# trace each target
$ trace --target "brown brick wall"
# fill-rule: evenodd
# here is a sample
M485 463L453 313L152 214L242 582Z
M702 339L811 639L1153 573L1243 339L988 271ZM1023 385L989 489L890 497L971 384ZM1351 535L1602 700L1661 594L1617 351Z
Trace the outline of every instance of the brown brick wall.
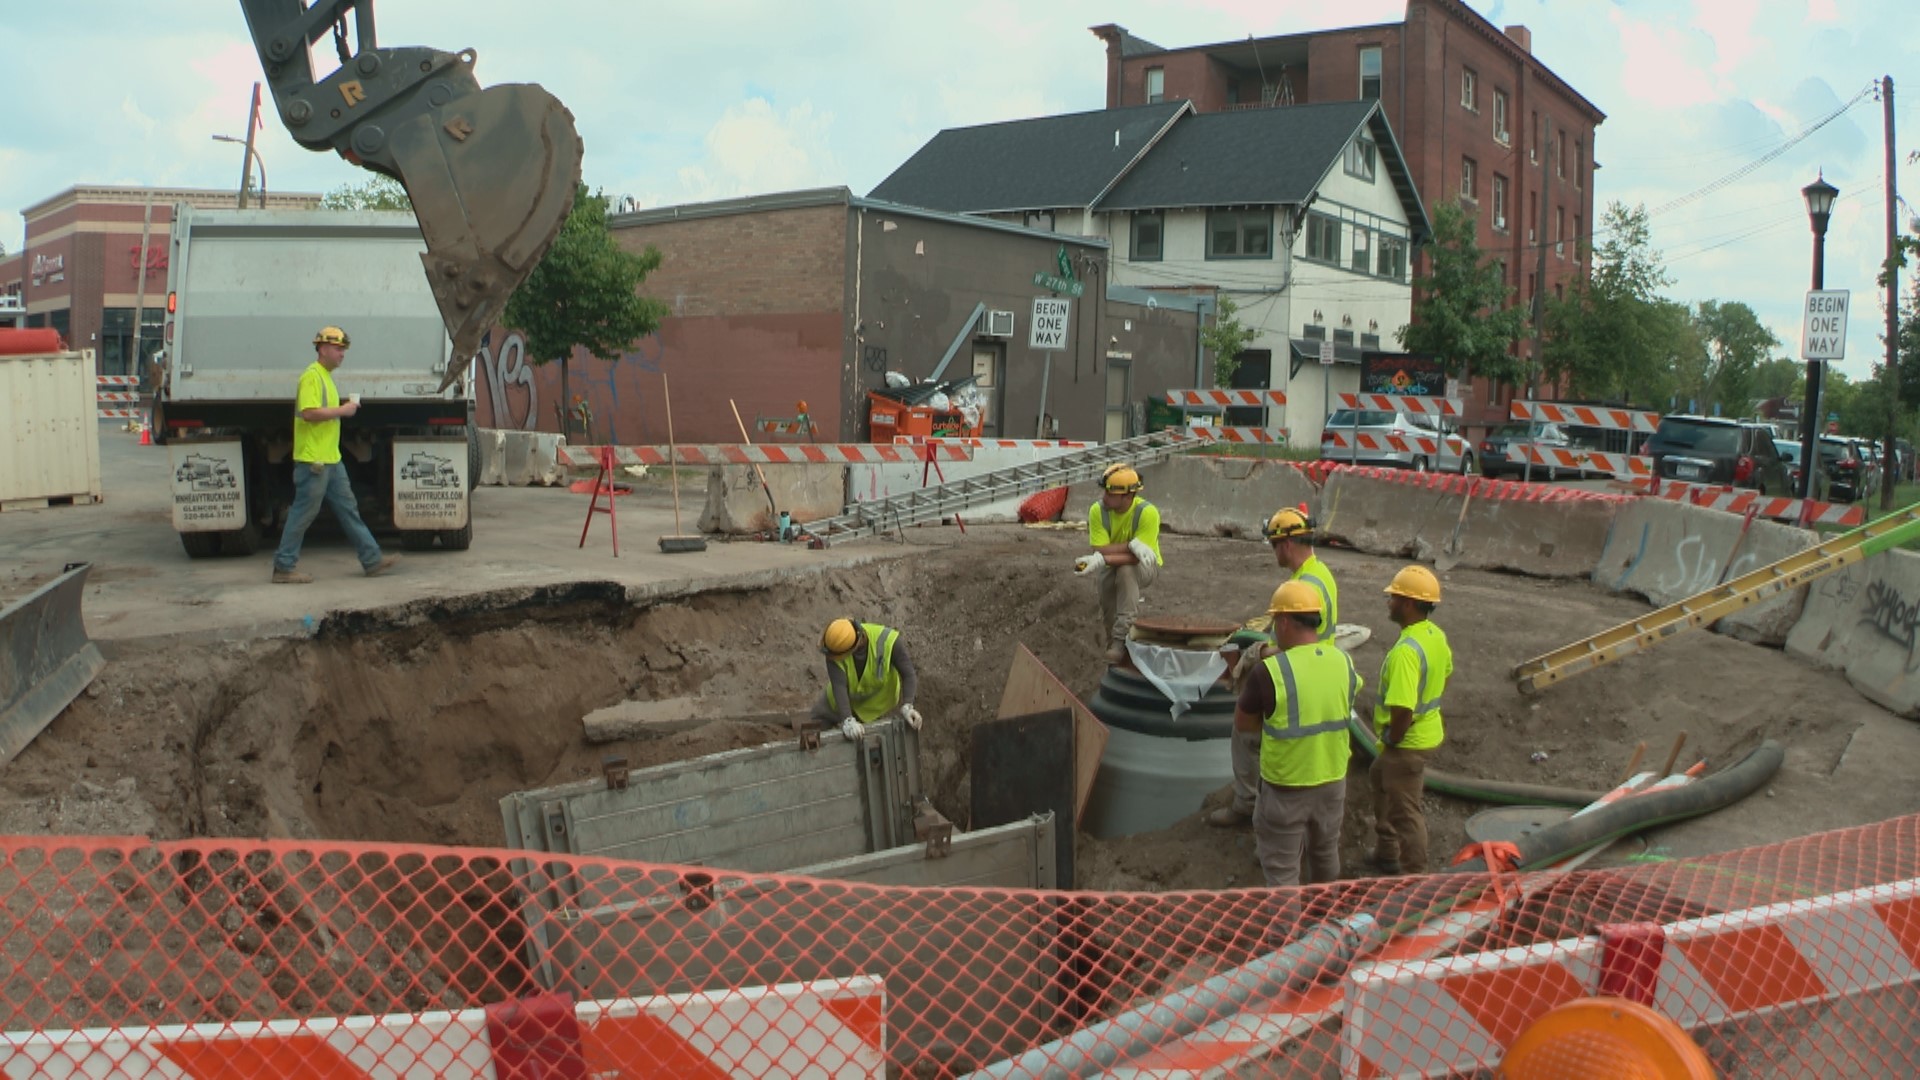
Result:
M832 311L841 309L846 263L848 210L843 204L632 225L614 229L621 245L636 252L651 244L662 252L663 264L646 282L642 291L667 303L678 317L696 317Z

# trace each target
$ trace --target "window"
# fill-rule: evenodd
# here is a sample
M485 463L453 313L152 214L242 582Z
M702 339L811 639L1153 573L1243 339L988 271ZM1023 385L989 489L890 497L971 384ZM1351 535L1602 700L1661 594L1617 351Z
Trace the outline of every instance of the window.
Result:
M1573 218L1573 233L1571 238L1574 242L1574 257L1577 262L1579 258L1579 246L1585 239L1583 232L1583 218L1581 214L1576 213Z
M1352 270L1362 273L1371 273L1371 250L1372 230L1355 224L1352 229L1353 237L1350 266Z
M1336 345L1345 345L1350 346L1354 344L1354 331L1345 329L1333 330L1333 340Z
M1314 324L1303 324L1302 337L1307 340L1320 341L1327 340L1327 330L1324 325Z
M1404 238L1381 235L1379 239L1378 246L1377 273L1380 277L1398 281L1405 281L1407 266L1407 242Z
M1478 112L1477 101L1477 74L1472 68L1463 68L1461 83L1461 105L1470 112Z
M1054 231L1055 224L1054 211L1028 211L1025 215L1025 224L1027 228L1051 232Z
M1493 133L1496 141L1504 145L1509 145L1511 140L1508 124L1508 97L1504 91L1495 90L1493 101Z
M1340 235L1340 223L1335 219L1322 214L1310 214L1307 224L1307 242L1306 259L1338 264L1341 256Z
M1528 205L1525 220L1528 241L1531 243L1539 241L1538 230L1544 227L1544 221L1540 216L1538 191L1529 192Z
M1583 140L1576 140L1574 154L1574 169L1573 182L1575 187L1583 187L1583 174L1585 157Z
M1553 233L1554 253L1556 257L1564 257L1564 241L1565 211L1564 207L1556 207L1554 214L1554 229Z
M1372 140L1362 137L1354 140L1348 144L1345 156L1345 173L1369 183L1374 182L1376 170L1376 145Z
M1164 98L1164 67L1151 67L1146 70L1146 102L1150 104L1161 102Z
M1496 173L1492 179L1492 225L1494 229L1503 232L1507 230L1507 179Z
M1235 211L1209 211L1206 258L1271 258L1272 212L1268 209L1250 209Z
M1359 68L1360 76L1359 95L1362 100L1378 100L1381 96L1382 49L1376 45L1360 48L1359 55Z
M1477 201L1477 165L1473 158L1463 157L1462 162L1460 192L1462 198L1471 201Z
M1560 178L1564 179L1566 175L1566 140L1563 133L1553 148L1556 160L1556 175Z
M1528 150L1530 162L1536 164L1540 161L1541 137L1541 126L1540 115L1537 110L1531 113L1531 135Z
M1163 241L1164 219L1160 211L1136 213L1132 215L1130 256L1132 261L1160 261L1163 257Z
M1370 350L1378 350L1381 345L1381 340L1379 334L1367 333L1360 334L1360 348Z

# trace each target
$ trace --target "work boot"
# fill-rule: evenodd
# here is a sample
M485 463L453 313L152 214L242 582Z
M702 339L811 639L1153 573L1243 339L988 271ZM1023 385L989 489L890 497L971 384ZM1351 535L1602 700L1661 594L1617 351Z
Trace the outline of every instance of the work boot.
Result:
M282 570L277 568L272 573L271 582L277 584L302 584L311 583L315 580L311 575L295 570Z
M1252 819L1251 815L1229 805L1214 810L1207 815L1206 821L1209 825L1222 828L1240 828L1250 826Z
M365 568L365 574L369 577L379 576L393 569L401 559L399 555L385 555L378 564L372 567Z
M1378 853L1371 853L1364 859L1364 866L1379 876L1398 876L1404 873L1398 859L1389 859L1381 857Z
M1127 662L1129 655L1123 642L1119 640L1113 640L1109 645L1104 654L1105 660L1109 665L1120 665Z

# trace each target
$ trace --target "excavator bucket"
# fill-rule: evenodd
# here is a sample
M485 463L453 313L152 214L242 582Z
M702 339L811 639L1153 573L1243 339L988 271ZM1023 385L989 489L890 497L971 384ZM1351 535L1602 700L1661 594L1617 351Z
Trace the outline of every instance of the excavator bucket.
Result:
M13 760L106 666L101 651L88 638L80 610L89 564L83 563L66 571L46 585L0 610L0 765Z
M421 259L453 344L453 359L442 388L458 377L500 317L510 296L535 268L569 214L580 179L582 146L569 110L540 86L512 84L479 89L426 110L392 131L389 144L394 165L410 197L428 249Z

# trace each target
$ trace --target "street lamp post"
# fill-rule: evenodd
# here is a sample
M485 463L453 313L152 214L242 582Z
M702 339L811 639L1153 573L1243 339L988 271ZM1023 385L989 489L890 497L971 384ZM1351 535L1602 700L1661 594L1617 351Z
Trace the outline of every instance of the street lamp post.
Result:
M1813 490L1813 476L1818 464L1817 448L1820 404L1824 363L1816 359L1808 359L1803 414L1801 481L1798 494L1801 499L1811 498ZM1824 289L1824 243L1831 211L1839 191L1821 177L1801 190L1807 206L1813 237L1812 290Z
M250 167L243 180L239 196L238 206L242 209L246 208L247 181L251 176L251 167L257 167L260 175L260 206L265 207L268 187L267 176L263 160L257 151L245 140L235 137L216 134L210 137L215 141L237 144L243 146L245 153L244 157L249 161Z

